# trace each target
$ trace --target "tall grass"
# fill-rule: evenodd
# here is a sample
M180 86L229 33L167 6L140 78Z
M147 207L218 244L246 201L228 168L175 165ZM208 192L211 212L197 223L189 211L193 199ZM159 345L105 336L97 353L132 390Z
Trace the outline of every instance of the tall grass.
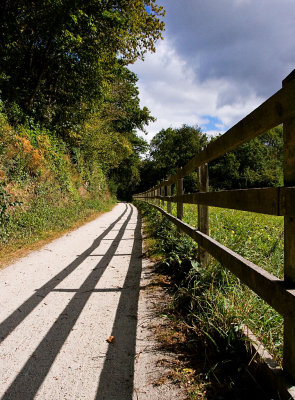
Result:
M195 331L203 334L206 339L219 351L233 348L238 338L241 325L246 324L260 339L278 362L281 363L283 334L282 332L283 318L249 289L224 267L211 257L207 268L203 268L196 262L197 246L190 238L178 234L175 228L158 212L142 202L137 202L138 206L145 216L148 231L155 239L151 251L162 254L163 262L170 266L172 274L178 274L180 279L176 279L176 290L174 294L174 307L183 313L187 322ZM283 221L281 217L275 217L252 213L210 207L210 236L278 277L283 277ZM184 205L184 216L183 220L193 226L197 227L197 206L191 205ZM172 206L172 214L176 214L176 205Z
M14 254L15 249L52 236L56 233L69 229L87 219L98 212L109 210L114 202L109 192L106 179L98 160L89 159L81 154L81 150L77 148L71 151L65 142L54 132L50 132L31 122L13 128L1 110L0 102L0 252L1 264L3 255Z

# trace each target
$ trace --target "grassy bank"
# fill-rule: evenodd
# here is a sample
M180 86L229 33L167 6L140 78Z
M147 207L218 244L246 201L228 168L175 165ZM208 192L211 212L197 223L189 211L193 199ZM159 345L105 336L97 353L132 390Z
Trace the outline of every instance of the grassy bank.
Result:
M55 133L42 129L28 120L25 124L13 127L8 123L5 115L0 111L0 263L4 263L17 253L21 255L23 250L42 240L47 240L86 221L99 213L109 210L115 202L109 191L106 179L98 161L87 158L79 148L69 148L65 142Z
M78 203L74 203L61 206L56 206L52 204L38 204L36 208L24 211L19 209L8 222L6 226L5 239L0 246L0 268L27 254L28 252L36 249L48 242L71 230L76 228L100 215L102 213L111 210L115 203L114 198L107 198L103 199L92 199L84 200Z
M158 212L151 207L141 202L136 202L145 219L150 254L158 259L172 277L173 287L173 299L170 309L170 318L177 318L186 324L195 337L202 337L203 347L199 350L206 352L209 358L210 351L225 355L225 359L229 359L242 339L240 333L241 324L246 324L259 338L280 364L282 355L282 318L270 307L216 261L212 258L206 269L201 268L197 261L197 246L190 238L178 234L175 228ZM282 276L283 254L283 226L281 218L273 217L251 213L210 208L210 235L228 247L261 266L277 276ZM197 207L185 204L184 211L184 221L196 227L197 221Z
M224 328L224 333L231 329L234 324L246 324L255 333L278 362L281 363L283 334L283 318L255 294L245 285L241 284L239 280L212 258L208 270L205 274L210 281L210 274L213 278L212 285L216 287L208 292L208 301L212 302L212 313L219 316L217 322L212 322L213 326L225 316L225 320L229 319ZM210 221L210 236L229 248L276 276L282 278L283 274L283 217L278 217L253 213L209 207ZM197 215L197 206L184 205L184 221L196 227ZM207 316L210 321L211 307Z

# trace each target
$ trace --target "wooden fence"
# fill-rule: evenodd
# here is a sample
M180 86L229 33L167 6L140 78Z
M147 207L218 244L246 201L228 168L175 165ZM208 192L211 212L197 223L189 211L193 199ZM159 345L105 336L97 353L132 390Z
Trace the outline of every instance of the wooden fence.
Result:
M192 158L184 167L179 169L175 175L171 176L146 192L135 195L135 199L149 202L181 230L190 236L198 243L200 250L200 262L206 266L208 253L218 260L284 317L284 336L283 369L295 383L295 69L284 81L281 89L238 123ZM209 236L208 206L228 208L280 216L284 216L284 280L279 279L221 244ZM209 192L208 187L208 163L246 142L283 123L284 149L284 187L250 189ZM197 169L199 173L200 192L191 194L183 194L183 178ZM184 203L198 204L198 230L182 221ZM171 202L177 203L177 218L171 215ZM176 196L171 196L171 185L176 185ZM167 212L162 208L167 201Z

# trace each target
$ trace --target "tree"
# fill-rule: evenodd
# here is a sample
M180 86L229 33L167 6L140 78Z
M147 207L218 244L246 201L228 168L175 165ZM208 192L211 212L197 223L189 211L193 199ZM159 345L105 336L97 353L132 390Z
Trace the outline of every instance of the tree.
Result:
M174 128L162 129L152 140L150 146L150 153L148 161L143 162L142 169L142 176L149 176L150 181L148 184L152 186L156 184L157 181L165 178L169 175L176 173L177 169L183 166L207 144L207 136L203 133L199 127L192 127L184 125L180 128ZM191 176L186 178L184 182L184 187L186 191L193 191L197 189L195 173ZM144 190L148 189L147 185L141 185L140 189Z
M108 175L110 180L115 184L117 196L119 199L129 201L132 199L132 195L135 191L140 181L140 175L141 155L147 151L148 147L148 143L143 139L139 137L134 133L129 134L129 141L132 147L132 152L129 156L124 158L117 168L111 170Z
M143 58L146 51L154 51L154 42L160 38L164 25L161 19L164 15L164 9L157 5L155 0L62 0L20 1L3 0L1 4L0 39L0 86L1 94L8 111L14 102L27 114L32 116L44 125L56 129L65 136L72 130L77 130L88 115L96 106L104 94L104 84L113 78L114 67L134 62L137 58Z
M279 126L266 133L240 146L236 149L213 161L209 165L210 186L214 189L235 189L251 187L259 187L280 186L283 182L283 164L282 156L283 142L282 127Z
M141 129L151 120L153 120L147 108L141 109L139 102L138 91L136 86L137 76L126 68L121 66L120 69L115 71L113 81L105 85L105 94L98 111L92 114L85 123L79 135L75 135L72 139L75 145L79 147L84 158L90 160L95 160L100 163L104 173L108 176L119 197L125 199L130 199L130 194L137 183L139 178L139 173L140 155L148 150L146 141L136 135L136 130Z
M211 190L248 188L253 187L262 187L281 186L283 183L283 135L282 126L279 126L238 147L234 150L215 160L209 162L209 182ZM141 182L137 191L142 192L152 187L159 181L164 179L169 175L175 174L178 168L182 167L204 147L206 146L208 139L206 135L202 133L198 127L194 128L185 125L181 128L176 129L170 128L161 130L151 141L150 150L150 156L146 159L142 161L140 169L141 175ZM186 192L194 192L198 190L196 173L193 173L184 179L184 188ZM217 140L217 137L212 137L211 141Z
M137 130L144 131L144 126L150 122L155 120L150 114L149 110L144 106L141 110L139 99L139 92L136 84L138 79L136 75L125 67L118 65L113 70L113 75L111 80L105 84L105 92L103 101L100 105L99 110L102 119L111 126L113 130L123 134Z

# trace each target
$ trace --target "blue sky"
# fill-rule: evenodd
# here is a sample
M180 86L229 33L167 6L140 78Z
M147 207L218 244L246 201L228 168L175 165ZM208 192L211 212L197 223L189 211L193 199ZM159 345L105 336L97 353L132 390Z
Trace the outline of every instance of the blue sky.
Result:
M158 0L158 4L163 5L166 10L164 40L157 43L157 51L153 54L147 54L145 61L138 61L130 67L137 75L139 79L138 84L142 106L147 106L157 121L147 127L149 141L161 128L178 127L184 124L200 126L205 133L214 134L225 131L245 116L281 87L281 82L295 67L295 0Z
M209 116L204 116L204 120L202 122L202 128L204 132L208 131L212 132L215 131L217 132L221 129L219 128L224 128L224 126L222 122L219 118L212 116L211 116L207 115Z

